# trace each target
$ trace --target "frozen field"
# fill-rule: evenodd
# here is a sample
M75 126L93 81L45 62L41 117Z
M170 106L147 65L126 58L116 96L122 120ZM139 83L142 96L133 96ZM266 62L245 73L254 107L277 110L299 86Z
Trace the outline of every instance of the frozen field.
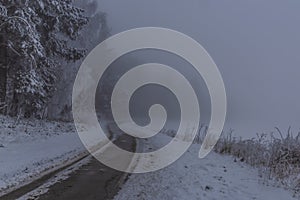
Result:
M131 175L129 179L115 198L116 200L135 199L155 200L156 199L183 199L234 200L272 200L288 200L297 199L292 197L292 193L283 189L269 186L263 184L263 180L259 176L257 170L243 163L235 162L233 158L229 156L223 156L212 152L209 156L202 160L198 159L198 152L201 145L193 145L183 157L170 166L154 173L139 174ZM162 135L154 140L150 141L143 147L146 148L150 143L158 145L169 140L168 136Z

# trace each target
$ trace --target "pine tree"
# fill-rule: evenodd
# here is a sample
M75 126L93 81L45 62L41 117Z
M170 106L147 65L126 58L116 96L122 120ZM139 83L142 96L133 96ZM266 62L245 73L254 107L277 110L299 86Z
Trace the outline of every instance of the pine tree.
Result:
M59 71L60 63L56 61L61 59L72 62L81 59L85 54L85 50L74 48L70 46L69 41L76 39L80 31L88 22L88 18L84 16L84 10L74 6L71 0L1 0L0 5L0 91L2 104L0 107L5 114L24 116L36 116L44 109L55 90L55 85L57 77Z

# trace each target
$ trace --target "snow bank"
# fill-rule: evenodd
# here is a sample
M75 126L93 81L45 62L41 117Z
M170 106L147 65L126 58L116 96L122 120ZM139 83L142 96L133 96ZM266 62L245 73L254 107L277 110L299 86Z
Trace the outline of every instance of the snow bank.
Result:
M295 199L289 191L279 188L263 185L262 180L258 175L258 171L243 163L233 162L233 158L228 156L223 156L212 152L209 156L202 160L198 159L198 152L201 145L193 145L183 157L170 166L154 173L138 174L132 175L115 198L116 200L133 199L181 199L211 199L246 200L250 199L265 200L267 199L278 200L286 199L284 200ZM147 142L143 148L149 148L150 144L157 147L169 140L168 136L160 135L160 137L155 137Z
M70 123L47 122L35 120L22 120L15 125L15 119L0 116L0 144L3 144L0 148L0 196L6 192L38 178L43 174L54 170L64 164L79 158L86 153L84 148L75 131L74 126Z

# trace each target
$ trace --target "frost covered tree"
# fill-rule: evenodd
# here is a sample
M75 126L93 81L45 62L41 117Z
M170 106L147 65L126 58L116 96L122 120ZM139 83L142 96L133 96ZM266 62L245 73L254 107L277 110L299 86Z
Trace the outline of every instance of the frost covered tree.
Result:
M60 63L56 60L64 60L73 62L82 58L85 54L85 50L74 48L70 45L70 40L76 40L80 30L88 23L88 19L84 14L85 11L73 5L71 0L1 0L0 3L0 97L0 112L14 116L18 115L19 117L40 116L55 90L57 76L60 70Z

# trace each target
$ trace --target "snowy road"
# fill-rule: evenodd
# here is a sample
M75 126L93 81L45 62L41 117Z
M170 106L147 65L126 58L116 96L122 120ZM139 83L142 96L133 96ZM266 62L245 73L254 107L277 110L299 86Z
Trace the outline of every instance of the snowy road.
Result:
M117 171L105 166L90 156L86 157L86 158L59 172L54 174L37 187L28 192L18 191L10 195L5 197L5 199L14 199L25 200L29 199L52 200L52 199L61 200L69 199L76 200L89 199L93 200L104 199L109 199L113 198L120 188L119 187L126 175L122 172ZM135 142L133 138L125 135L118 137L118 139L114 142L121 147L130 151L135 150ZM19 194L23 194L20 197Z
M7 191L11 191L29 183L34 180L38 179L45 175L73 162L87 153L76 134L72 133L67 134L63 134L44 139L40 139L28 142L22 142L14 144L9 144L4 148L0 149L0 193L7 193Z
M35 181L28 187L18 190L0 199L40 199L44 200L53 199L105 199L113 197L117 200L136 199L148 200L161 199L175 199L232 200L294 200L292 192L276 187L266 185L264 180L258 176L258 170L240 162L235 162L232 157L212 153L204 159L198 159L198 152L201 145L194 145L180 159L168 167L156 172L143 174L132 174L124 185L120 185L125 177L124 173L118 172L107 167L94 160L89 156L65 168L48 175L41 180ZM9 190L32 181L41 176L43 172L53 171L63 163L68 163L83 153L86 152L78 137L68 125L43 123L40 125L23 123L14 129L2 126L1 141L4 147L0 147L0 192ZM157 136L144 140L136 146L131 137L123 136L116 142L123 148L130 150L137 148L139 152L146 152L161 148L172 139L164 134L158 134ZM40 134L36 134L38 128Z

